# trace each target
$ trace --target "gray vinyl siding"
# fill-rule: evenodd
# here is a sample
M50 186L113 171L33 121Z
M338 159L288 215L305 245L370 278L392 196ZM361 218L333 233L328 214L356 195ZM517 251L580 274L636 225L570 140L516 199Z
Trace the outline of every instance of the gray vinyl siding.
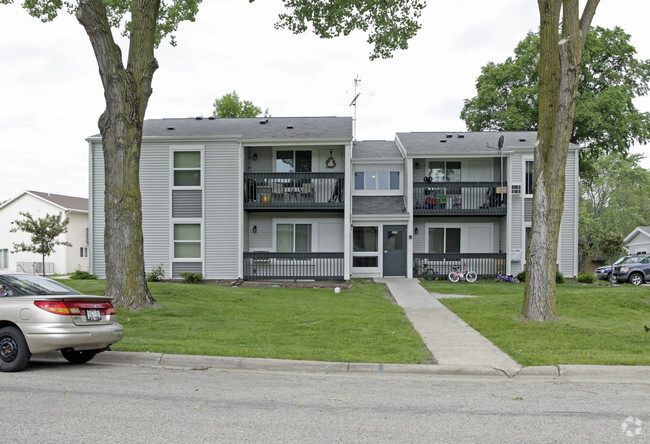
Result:
M105 228L104 205L105 200L104 191L105 172L102 145L99 143L92 143L92 154L93 164L91 165L92 173L92 182L90 185L91 200L90 202L92 206L89 209L92 215L89 228L93 244L91 249L90 266L91 272L101 278L105 278L104 228Z
M202 273L202 262L173 262L173 269L172 278L182 278L181 273L189 272L194 273Z
M576 151L570 151L568 155L566 169L566 183L564 209L560 231L558 258L560 266L560 271L567 277L574 277L577 272L577 258L575 252L575 246L577 242L575 234L578 221L575 212L576 199L578 194L576 179Z
M490 224L492 228L493 239L491 248L493 253L504 251L501 247L505 242L505 222L492 218L475 217L467 218L460 217L456 218L451 217L447 218L436 217L434 218L417 218L414 222L413 227L418 229L418 234L413 236L413 253L427 253L428 247L426 243L426 223L434 223L438 224L442 223L451 227L456 227L460 224Z
M169 205L171 168L170 163L169 146L165 144L158 144L144 143L142 146L140 166L140 187L142 195L142 208L145 269L148 272L162 265L165 272L165 276L169 278L173 275L170 268L171 244L170 235L171 231L170 210Z
M241 195L240 188L240 145L234 142L219 142L206 145L204 156L205 160L204 177L205 208L204 247L205 277L212 279L230 279L239 277L239 236Z
M524 232L523 223L524 225L524 211L523 194L524 190L523 179L523 166L521 154L516 154L511 157L511 167L512 181L509 185L516 184L521 186L521 193L511 195L511 204L509 209L511 218L510 247L510 253L512 254L514 250L521 250L521 262L511 262L511 273L515 274L519 272L523 269L525 259L524 256L523 244Z
M317 212L304 213L296 212L266 212L264 213L253 213L249 214L246 232L248 236L248 251L252 252L259 251L264 251L273 252L273 220L284 219L289 223L296 220L304 221L313 219L313 223L320 223L335 222L343 218L333 218L331 213ZM319 246L318 251L329 251L326 246ZM254 226L258 228L255 234L252 231Z
M532 215L533 199L531 198L524 198L524 221L527 222L531 222L532 220Z
M202 217L202 190L172 190L172 218L191 217L199 218Z

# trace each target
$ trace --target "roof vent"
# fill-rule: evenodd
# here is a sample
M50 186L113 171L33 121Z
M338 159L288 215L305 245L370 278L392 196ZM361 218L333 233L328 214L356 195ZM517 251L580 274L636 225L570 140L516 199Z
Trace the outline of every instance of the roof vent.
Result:
M521 138L520 137L519 142L526 142L526 139L525 138Z
M294 129L294 126L292 125L287 125L286 128L289 129Z
M463 138L466 136L463 134L458 134L457 137L462 139Z
M440 142L442 143L446 143L447 140L445 139L441 139Z
M208 120L215 120L215 116L210 116L209 115Z
M269 119L262 119L264 120L260 120L260 124L262 124L263 125L268 123L269 121Z
M203 117L202 116L198 116L194 118L197 120L203 120Z
M451 138L454 136L451 134L446 134L446 138Z
M169 126L168 125L167 130L173 130L176 128L173 126Z

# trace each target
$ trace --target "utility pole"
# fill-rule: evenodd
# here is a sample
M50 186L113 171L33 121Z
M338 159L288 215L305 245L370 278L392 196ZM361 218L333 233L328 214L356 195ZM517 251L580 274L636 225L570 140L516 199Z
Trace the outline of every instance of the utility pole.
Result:
M349 106L354 106L353 127L353 140L356 140L356 133L357 111L357 100L361 93L357 93L357 87L361 80L358 75L357 75L355 79L354 80L354 97Z

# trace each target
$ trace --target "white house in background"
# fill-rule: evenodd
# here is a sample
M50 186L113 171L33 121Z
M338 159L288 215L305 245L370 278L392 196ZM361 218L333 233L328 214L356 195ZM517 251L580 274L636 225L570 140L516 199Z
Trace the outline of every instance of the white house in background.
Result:
M500 273L517 273L525 267L526 238L531 226L534 132L397 133L394 141L353 141L351 117L273 117L245 119L157 119L145 121L140 165L145 265L147 272L161 265L167 277L179 277L181 272L201 272L206 279L348 279L356 277L415 276L429 268L442 277L455 265L464 263L485 277ZM104 162L100 135L88 137L90 166L90 218L91 272L105 277L103 233L104 229ZM557 267L567 277L577 275L578 199L578 147L571 145L566 167L566 189Z
M638 227L633 230L624 240L624 248L631 254L648 254L650 251L650 227Z
M89 267L88 250L88 199L34 191L24 191L0 206L0 270L14 271L40 274L42 270L42 256L38 254L25 252L11 253L14 243L30 243L30 234L19 231L11 234L10 229L16 226L10 223L21 218L20 212L29 213L35 218L43 218L47 214L52 215L62 213L69 219L68 231L60 236L57 240L70 242L72 247L58 246L53 254L45 258L45 274L64 274L71 273L77 270L87 271Z

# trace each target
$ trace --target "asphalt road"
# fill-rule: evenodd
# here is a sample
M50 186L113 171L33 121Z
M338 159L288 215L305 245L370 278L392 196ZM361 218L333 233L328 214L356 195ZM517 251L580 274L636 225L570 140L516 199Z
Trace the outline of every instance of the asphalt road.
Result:
M59 361L34 361L24 372L0 375L0 392L3 442L167 442L397 442L401 443L460 442L563 442L616 443L650 442L650 381L603 379L598 381L533 376L516 378L367 373L293 373L278 371L251 371L167 368L96 362L75 366Z

